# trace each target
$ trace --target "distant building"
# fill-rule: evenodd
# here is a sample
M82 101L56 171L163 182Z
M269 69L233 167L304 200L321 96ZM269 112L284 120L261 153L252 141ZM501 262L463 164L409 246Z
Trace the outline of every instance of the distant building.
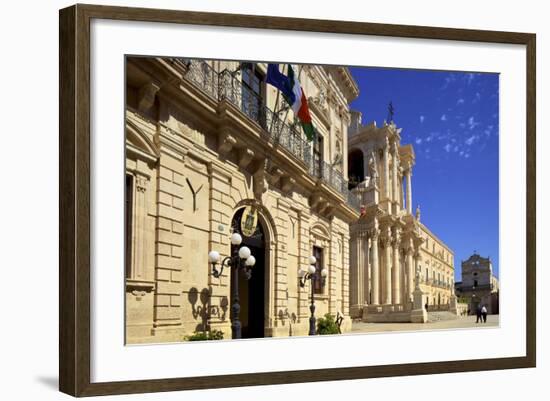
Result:
M489 257L485 258L474 252L467 260L462 261L462 281L455 284L455 288L457 296L469 304L470 314L474 314L479 304L485 305L489 314L499 314L499 283L498 279L493 273L492 263Z
M370 322L400 322L415 321L413 310L423 313L427 304L429 310L448 310L456 312L453 294L454 280L454 252L424 225L420 221L420 209L412 207L412 170L415 163L415 153L411 144L401 145L401 130L392 122L379 127L374 123L361 125L361 112L351 111L352 120L348 132L348 176L351 190L361 196L362 214L359 220L351 225L350 288L350 314L352 318ZM418 290L417 305L413 307L414 294L418 282Z

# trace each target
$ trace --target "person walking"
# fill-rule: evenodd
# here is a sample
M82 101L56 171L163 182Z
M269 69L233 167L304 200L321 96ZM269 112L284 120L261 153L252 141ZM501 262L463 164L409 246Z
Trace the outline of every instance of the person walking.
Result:
M482 309L480 304L478 304L476 308L476 323L482 322Z
M483 305L481 309L481 314L483 319L483 323L486 323L487 319L487 309L485 305Z

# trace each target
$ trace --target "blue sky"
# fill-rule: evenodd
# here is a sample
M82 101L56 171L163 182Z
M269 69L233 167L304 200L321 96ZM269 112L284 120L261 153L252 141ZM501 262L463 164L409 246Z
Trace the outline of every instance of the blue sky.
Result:
M402 128L402 144L413 144L416 155L416 164L413 170L412 187L414 209L418 203L421 209L421 220L436 235L455 251L455 279L460 280L460 261L468 258L475 250L482 256L491 256L495 273L498 277L499 258L499 185L498 181L499 161L498 74L373 68L350 68L360 88L360 95L350 106L362 112L364 125L375 120L380 127L388 114L388 105L391 100L394 108L394 120L397 126Z

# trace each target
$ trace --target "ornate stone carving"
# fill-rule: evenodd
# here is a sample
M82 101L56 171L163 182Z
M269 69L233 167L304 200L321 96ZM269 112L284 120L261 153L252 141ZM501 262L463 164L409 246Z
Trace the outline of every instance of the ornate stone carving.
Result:
M205 141L205 137L203 133L200 132L181 122L177 122L177 126L182 135L189 138L194 142L196 143L203 144L204 146Z
M136 191L142 193L146 192L148 184L149 179L143 175L137 174L136 173L135 180Z
M252 150L248 149L242 149L239 154L239 166L244 169L245 168L251 163L255 154Z
M281 169L276 167L272 169L270 173L269 182L272 185L276 185L280 178L284 175L284 171Z
M155 100L156 94L160 90L160 85L153 82L149 82L141 87L138 94L138 110L142 112L148 111L153 105Z
M255 171L253 173L253 189L254 195L257 201L261 202L261 198L263 194L267 191L268 185L265 175L266 175L266 170L267 162L266 158L258 161L255 167Z
M401 241L401 228L397 227L393 229L392 245L397 248L399 245Z
M293 178L289 176L283 176L281 180L281 188L284 192L288 192L292 191L296 183L296 180Z
M376 157L373 151L369 159L368 165L369 171L370 181L373 185L377 183L378 183L378 172L375 159Z
M236 138L226 133L220 136L220 139L218 149L219 153L226 155L230 152L237 142Z
M392 238L390 226L386 228L381 230L380 239L380 244L385 248L390 246L392 241Z

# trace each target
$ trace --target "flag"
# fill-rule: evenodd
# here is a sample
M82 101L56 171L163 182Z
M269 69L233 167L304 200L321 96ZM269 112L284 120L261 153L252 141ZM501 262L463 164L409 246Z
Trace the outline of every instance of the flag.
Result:
M314 137L315 134L309 109L306 96L298 81L295 76L291 64L288 65L288 76L286 76L280 72L277 64L268 64L266 82L280 90L285 100L290 106L300 121L306 137L311 141Z

